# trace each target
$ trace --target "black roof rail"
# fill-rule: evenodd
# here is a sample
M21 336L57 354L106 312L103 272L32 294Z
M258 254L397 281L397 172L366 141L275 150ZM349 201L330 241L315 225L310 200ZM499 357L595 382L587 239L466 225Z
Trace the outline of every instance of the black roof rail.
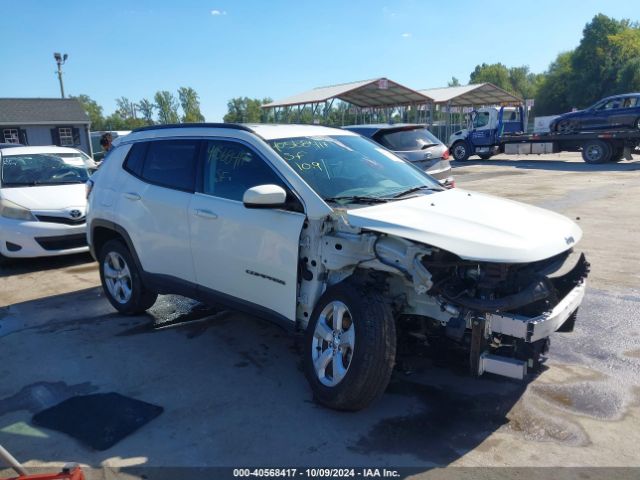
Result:
M181 123L179 124L170 124L150 125L134 129L131 133L155 130L181 128L222 128L240 130L252 132L254 131L247 126L235 123Z

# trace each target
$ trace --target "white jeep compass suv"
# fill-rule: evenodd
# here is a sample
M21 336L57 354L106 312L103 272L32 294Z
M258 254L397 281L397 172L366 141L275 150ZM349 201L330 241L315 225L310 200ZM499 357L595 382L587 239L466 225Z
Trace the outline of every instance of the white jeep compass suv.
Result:
M98 264L105 293L112 305L123 314L137 314L151 307L159 293L172 293L228 305L306 332L304 358L306 374L317 400L330 407L348 410L362 409L384 392L392 373L397 347L439 345L467 350L471 374L493 373L520 379L539 364L554 330L571 331L584 293L588 263L571 249L582 236L579 227L565 217L534 207L460 189L445 190L431 177L379 145L352 132L317 126L275 125L194 124L146 127L127 135L89 182L88 242Z

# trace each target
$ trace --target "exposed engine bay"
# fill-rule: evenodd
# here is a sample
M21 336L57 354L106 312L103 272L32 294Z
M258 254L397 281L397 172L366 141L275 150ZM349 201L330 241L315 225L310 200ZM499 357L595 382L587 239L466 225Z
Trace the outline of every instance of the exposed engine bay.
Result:
M399 343L411 349L422 348L458 350L467 354L471 373L477 375L488 372L520 379L540 365L549 346L549 335L556 331L572 331L578 307L583 297L589 265L584 256L569 248L546 259L525 263L509 263L487 262L464 259L448 251L392 235L352 227L338 209L329 220L319 222L307 221L301 234L297 318L300 327L305 328L315 303L327 287L343 281L357 282L365 288L376 288L385 293L394 309L397 325Z

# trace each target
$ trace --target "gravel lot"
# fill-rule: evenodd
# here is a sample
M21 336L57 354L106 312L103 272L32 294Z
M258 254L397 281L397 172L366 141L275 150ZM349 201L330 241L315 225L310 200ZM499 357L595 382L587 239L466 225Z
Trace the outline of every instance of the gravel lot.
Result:
M240 313L205 308L181 297L163 296L146 316L118 317L101 294L96 264L87 256L15 262L0 274L0 443L30 467L73 460L91 466L302 466L409 466L427 469L434 466L640 466L640 211L640 160L597 166L584 164L576 153L518 159L502 156L455 165L456 181L461 188L490 193L552 209L576 220L585 232L580 246L592 265L589 288L573 334L554 334L547 368L528 384L495 377L471 379L455 367L415 363L412 374L398 373L383 398L366 411L348 414L331 411L314 404L300 367L300 341L269 324ZM113 391L163 406L165 410L158 418L105 452L92 451L63 434L32 426L31 415L74 394ZM174 320L197 320L181 326L156 328Z

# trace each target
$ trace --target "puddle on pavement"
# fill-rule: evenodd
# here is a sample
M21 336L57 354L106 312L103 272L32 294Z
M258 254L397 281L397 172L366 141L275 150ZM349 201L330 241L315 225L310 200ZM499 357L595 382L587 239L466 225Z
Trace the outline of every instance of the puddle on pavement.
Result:
M20 410L26 410L34 414L59 403L67 399L77 395L86 395L97 391L98 387L88 382L72 385L68 385L64 382L37 382L24 387L19 392L12 396L0 399L0 417L7 413Z
M117 336L128 336L149 333L169 328L173 328L185 331L188 338L195 338L203 334L212 326L223 324L233 312L220 306L210 306L194 300L175 295L162 295L154 305L147 313L148 321L141 324L133 322L134 326L117 334Z
M531 385L529 393L538 397L569 413L601 420L618 420L624 415L627 405L632 402L627 389L614 389L609 383L593 382L581 382L579 383L554 385L550 384L544 385Z
M498 429L508 421L506 415L520 396L524 388L511 391L505 395L488 394L484 393L472 395L461 394L449 388L426 385L407 380L402 376L398 376L392 381L385 394L408 396L418 400L421 404L417 413L383 419L349 448L354 451L363 454L381 453L388 454L411 454L420 459L438 464L448 463L458 458L462 452L468 451L479 444L491 433ZM468 382L478 382L469 377Z
M582 427L576 422L566 417L560 416L546 405L525 398L516 404L508 415L509 422L506 428L510 431L521 435L528 440L541 442L552 441L572 446L585 446L591 443L590 439Z

